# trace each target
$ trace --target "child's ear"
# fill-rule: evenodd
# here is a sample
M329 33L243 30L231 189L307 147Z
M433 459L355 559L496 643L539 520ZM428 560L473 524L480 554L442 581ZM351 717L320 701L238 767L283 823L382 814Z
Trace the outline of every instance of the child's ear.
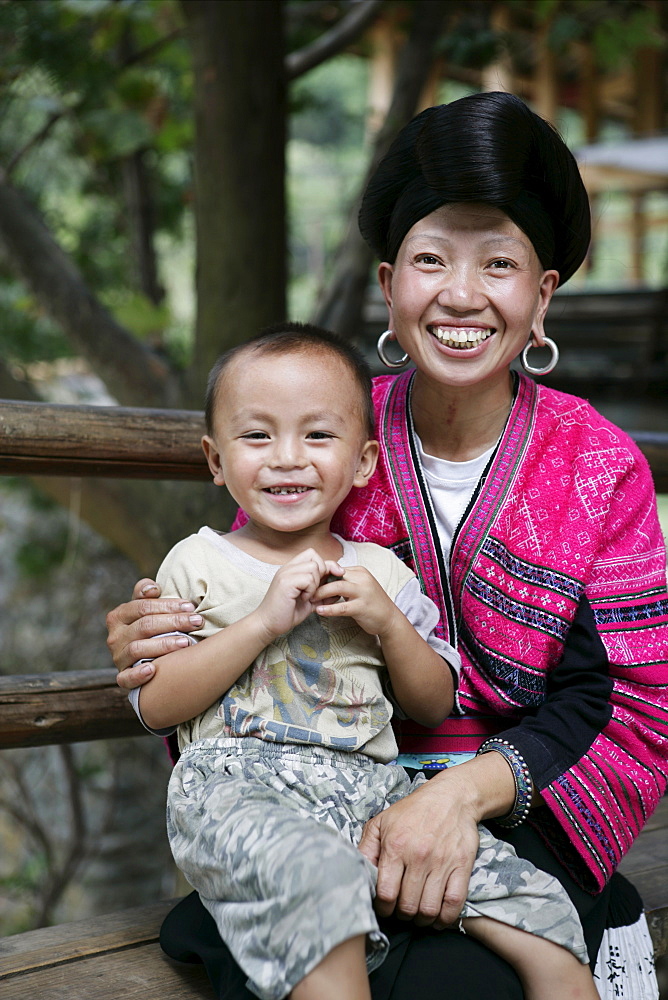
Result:
M366 486L375 470L379 454L379 445L377 441L373 440L365 441L361 454L353 482L353 486L360 488Z
M218 450L214 439L207 435L201 438L201 444L211 472L213 476L214 485L221 486L225 485L224 476Z

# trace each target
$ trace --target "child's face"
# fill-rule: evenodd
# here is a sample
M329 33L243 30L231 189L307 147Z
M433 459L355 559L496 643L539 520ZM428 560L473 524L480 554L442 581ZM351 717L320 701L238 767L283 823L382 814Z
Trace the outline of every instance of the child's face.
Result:
M331 517L353 486L365 486L375 467L379 445L367 439L363 424L361 394L354 377L342 360L330 352L311 351L277 355L244 353L224 373L214 417L214 433L202 442L216 484L225 486L255 525L283 532L299 532L319 525L328 530Z

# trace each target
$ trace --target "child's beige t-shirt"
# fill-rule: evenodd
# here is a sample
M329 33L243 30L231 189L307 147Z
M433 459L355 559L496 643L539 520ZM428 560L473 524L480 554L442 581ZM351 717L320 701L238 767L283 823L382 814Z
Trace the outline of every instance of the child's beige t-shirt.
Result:
M393 710L389 680L377 635L368 635L352 618L323 618L313 613L301 625L270 643L220 700L194 719L177 727L180 750L193 741L223 736L240 737L250 736L273 742L313 744L351 752L362 752L381 763L391 761L399 752L390 722ZM259 605L278 567L255 559L228 541L226 536L206 527L175 545L161 565L157 578L164 597L180 596L193 602L205 625L191 635L197 639L206 638L250 613ZM431 600L421 593L415 574L390 551L372 543L353 543L340 539L344 552L340 565L365 565L429 644L447 661L442 667L458 674L460 663L456 650L433 634L439 612Z

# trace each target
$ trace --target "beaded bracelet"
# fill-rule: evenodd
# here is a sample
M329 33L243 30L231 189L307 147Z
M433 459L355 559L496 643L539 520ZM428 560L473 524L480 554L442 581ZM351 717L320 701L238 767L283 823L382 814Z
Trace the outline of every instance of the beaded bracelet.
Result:
M517 749L508 740L491 737L484 741L477 752L477 755L495 751L501 754L508 763L513 773L516 791L514 804L510 812L505 817L495 818L495 822L504 827L511 828L518 826L526 820L529 814L533 792L533 782L528 768L524 759Z

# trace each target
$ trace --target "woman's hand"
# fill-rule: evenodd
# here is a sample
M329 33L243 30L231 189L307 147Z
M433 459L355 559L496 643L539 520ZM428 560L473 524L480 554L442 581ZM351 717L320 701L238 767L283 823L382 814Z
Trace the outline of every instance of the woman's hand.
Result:
M393 913L400 918L440 929L450 925L458 919L467 894L470 874L479 844L477 825L483 819L508 813L514 801L514 780L510 769L500 754L490 753L441 772L414 792L370 820L366 826L358 848L378 869L375 907L380 916L388 916Z
M159 600L161 590L154 581L144 578L135 585L132 601L118 606L107 615L106 621L108 632L107 644L118 672L117 681L119 686L128 690L140 686L152 677L155 669L151 663L131 666L143 658L154 658L188 645L187 640L182 636L164 634L170 632L190 632L202 626L202 617L196 614L194 604L177 599Z

